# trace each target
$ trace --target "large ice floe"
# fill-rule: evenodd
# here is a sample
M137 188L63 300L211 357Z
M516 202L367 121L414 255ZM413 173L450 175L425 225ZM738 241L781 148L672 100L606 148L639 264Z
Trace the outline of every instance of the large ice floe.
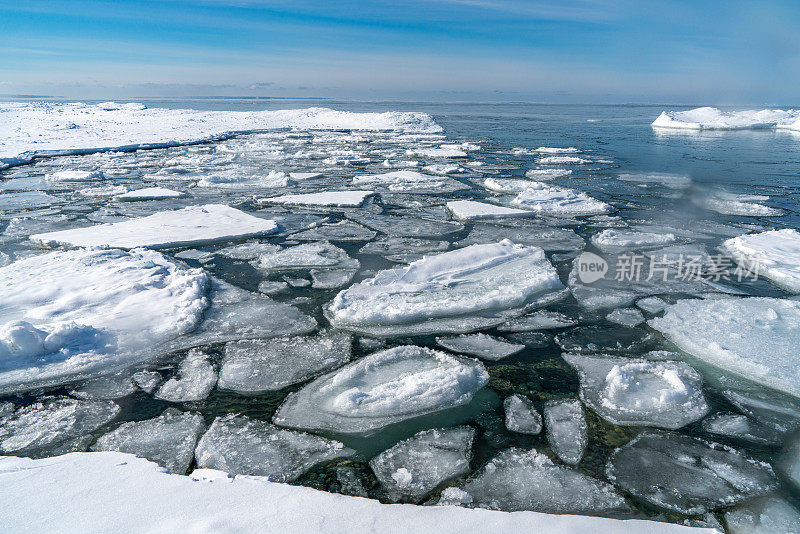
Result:
M227 415L216 419L199 441L195 453L197 465L202 468L218 469L231 474L237 474L267 476L276 481L292 481L318 463L352 455L354 452L339 442L310 434L291 430L282 429L266 422L238 415Z
M29 162L33 157L52 154L84 153L112 149L125 150L182 145L221 139L240 133L290 128L326 130L341 129L374 131L387 130L406 132L438 132L442 129L427 114L411 112L359 113L339 111L323 108L264 111L207 111L146 108L140 104L136 106L121 106L110 109L97 105L82 103L51 103L39 102L21 103L5 102L0 104L0 167Z
M661 361L614 357L605 355L591 356L575 354L566 354L562 357L579 372L581 383L581 398L588 407L613 424L635 426L653 426L670 429L676 429L704 417L709 409L702 392L702 380L699 374L683 362Z
M774 389L780 390L795 396L800 396L800 370L797 365L798 357L797 349L800 345L800 301L785 299L752 297L744 298L698 300L681 300L667 308L664 316L651 319L648 324L661 332L681 349L696 358L714 366Z
M139 247L156 248L166 248L215 242L273 233L277 231L278 225L272 220L259 218L230 207L218 204L209 204L202 206L191 206L180 210L159 212L149 216L127 220L120 222L32 235L31 240L51 246L106 247L130 249Z
M725 111L712 107L703 107L684 111L665 111L651 124L655 128L670 128L696 130L702 130L706 129L715 130L764 129L770 128L800 131L800 110L768 110Z
M611 206L584 193L573 189L553 186L538 182L532 182L530 186L519 193L511 202L516 207L533 211L539 214L564 217L606 214L612 211Z
M546 258L543 251L536 247L524 247L505 240L495 244L474 245L434 256L428 256L405 267L386 270L339 293L327 307L326 314L332 324L337 328L381 336L403 333L465 332L500 323L532 307L545 304L563 296L563 288L555 270Z
M418 501L438 486L448 480L467 474L470 470L471 448L476 433L475 429L467 426L422 431L379 454L370 461L370 466L390 498L395 501L403 500Z
M551 513L590 514L624 514L630 510L624 500L609 484L585 475L567 467L556 465L545 455L535 450L507 449L502 451L477 473L460 487L467 494L465 499L470 506L507 511L530 510Z
M201 320L209 302L206 296L210 284L208 276L200 270L186 268L155 251L75 250L35 255L0 268L0 325L0 391L16 391L65 382L73 378L123 367L147 358L152 349L194 329Z
M732 448L688 436L656 431L648 431L641 434L612 454L606 466L606 474L611 481L625 491L656 506L688 515L702 514L718 508L730 506L771 492L777 485L772 469L768 464L755 460Z
M489 219L511 217L523 217L535 215L533 212L514 208L510 208L487 203L468 200L455 200L447 203L448 210L456 217L462 220L485 219Z
M800 293L800 232L793 229L784 229L744 235L727 240L723 243L723 247L743 269L748 270L772 281L776 284L795 293Z
M327 532L373 532L389 524L394 530L416 534L435 532L452 533L472 531L515 532L531 531L552 533L601 532L608 534L664 534L717 533L714 529L701 529L661 522L525 512L510 514L497 511L446 506L388 505L373 500L328 493L309 488L272 482L267 477L229 476L222 472L206 469L196 470L190 477L166 473L154 463L119 452L97 453L76 453L42 460L8 457L0 459L0 477L3 481L3 490L0 494L0 515L4 520L4 530L14 534L63 531L86 531L87 517L91 518L92 529L101 532L117 531L148 532L178 531L189 532L213 531L223 533L266 531L299 534L323 530ZM74 513L76 502L81 502L81 514Z
M273 421L278 425L307 430L321 430L344 434L368 435L395 423L468 403L476 392L488 381L488 375L482 364L475 360L450 355L429 349L413 346L402 346L374 353L318 378L300 390L289 395L274 416Z

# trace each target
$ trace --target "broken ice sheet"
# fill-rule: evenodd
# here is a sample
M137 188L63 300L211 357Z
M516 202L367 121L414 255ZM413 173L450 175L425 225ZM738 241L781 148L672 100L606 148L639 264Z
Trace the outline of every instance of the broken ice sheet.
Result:
M781 444L784 439L784 434L777 430L753 420L744 415L731 413L717 413L703 420L702 427L705 432L719 437L743 441L761 445L773 446Z
M518 394L514 394L505 399L503 405L505 413L505 420L506 428L511 431L526 434L536 435L540 433L542 429L542 417L533 405L532 401L528 398Z
M359 254L369 254L380 255L391 261L402 263L407 263L420 259L425 255L430 253L443 252L449 249L449 243L445 241L418 239L405 237L383 236L366 244L359 250Z
M367 241L371 240L376 236L376 232L368 229L355 222L347 220L343 220L339 222L331 224L325 224L291 235L291 239L302 241Z
M405 217L394 215L354 214L347 213L347 217L365 226L391 236L400 237L423 238L439 238L462 231L465 227L458 223L450 221L433 220L425 217Z
M516 244L539 247L548 252L555 251L571 251L584 249L585 243L573 230L558 228L544 228L535 226L519 228L492 225L481 223L475 223L470 233L464 238L455 243L456 246L463 246L495 242L505 239L509 239Z
M526 332L564 328L577 325L575 320L561 313L544 310L540 310L531 314L512 319L498 326L497 330L501 332Z
M780 497L770 497L753 501L725 513L725 522L730 534L800 534L800 514L794 506Z
M634 308L617 308L605 316L607 321L629 327L634 327L644 322L645 318L640 311Z
M544 417L548 441L553 452L564 462L570 465L577 465L581 460L588 444L588 429L582 405L578 400L565 399L567 400L549 401L544 406Z
M442 337L437 337L436 340L439 345L451 351L469 355L492 361L497 361L519 352L524 349L524 345L515 344L483 333L467 334L458 336Z
M167 381L156 392L155 397L164 400L172 402L192 402L204 400L217 383L217 373L207 354L192 348L178 367L178 376Z

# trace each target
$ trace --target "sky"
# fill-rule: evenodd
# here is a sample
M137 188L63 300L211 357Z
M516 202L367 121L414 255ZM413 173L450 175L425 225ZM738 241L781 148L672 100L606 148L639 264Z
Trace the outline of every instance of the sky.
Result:
M800 1L567 0L563 2L531 0L334 0L314 2L303 0L105 0L0 0L0 95L31 94L83 98L187 97L200 96L304 97L363 100L524 101L563 103L661 103L711 105L800 105Z

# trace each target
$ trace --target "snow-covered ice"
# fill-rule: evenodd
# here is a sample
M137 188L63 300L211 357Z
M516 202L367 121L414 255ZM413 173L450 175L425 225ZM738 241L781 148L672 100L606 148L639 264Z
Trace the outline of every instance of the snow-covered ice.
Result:
M750 216L757 217L769 217L780 216L784 214L783 210L767 206L759 203L770 199L769 197L761 195L742 195L716 190L710 190L708 191L701 191L692 197L692 201L699 206L705 209L724 215Z
M181 362L178 371L178 377L165 381L155 394L156 398L172 402L191 402L204 400L217 383L217 373L208 355L197 349L192 349Z
M566 354L562 357L578 372L581 382L580 395L585 404L603 418L616 425L635 426L652 426L670 429L677 429L702 418L708 413L709 409L702 391L702 377L686 363L669 361L650 361L642 359L624 358L603 355L589 356L574 354Z
M411 170L400 170L381 174L361 175L353 177L353 184L357 186L378 187L394 192L423 193L421 192L438 193L453 192L470 188L455 179L438 175L433 175Z
M103 171L92 171L70 170L63 170L52 173L45 174L45 180L53 182L73 182L92 181L103 180L105 177Z
M571 169L549 168L544 169L530 169L525 172L525 177L535 180L549 180L571 176L573 171Z
M268 339L256 339L233 342L226 345L219 375L218 388L246 394L254 394L281 389L290 385L302 382L318 374L332 370L348 362L351 354L351 340L349 336L341 334L324 334L311 337L291 337Z
M800 344L800 301L770 298L752 297L748 298L693 300L681 300L666 309L664 316L649 320L649 324L662 333L682 350L709 364L774 389L780 390L795 396L800 396L800 372L797 349Z
M648 313L653 314L657 314L663 311L668 305L665 301L657 297L646 297L636 301L636 306L642 310Z
M366 199L374 195L374 191L360 190L344 190L342 191L327 191L315 193L295 194L272 197L261 198L257 198L256 201L261 204L271 204L293 206L322 206L345 207L358 207L362 205Z
M502 218L507 217L523 217L535 215L533 212L514 208L510 208L487 203L468 200L455 200L447 203L447 207L453 215L459 219L465 220L484 219Z
M774 474L769 464L752 459L741 452L718 444L687 436L657 431L647 431L638 436L612 454L606 466L606 474L613 483L627 492L656 506L688 515L699 515L718 508L731 506L755 497L767 494L777 486Z
M487 360L494 361L500 360L517 353L524 349L524 345L512 343L502 339L494 337L484 333L478 333L474 334L465 334L457 336L437 337L436 340L439 345L451 351L465 354Z
M372 354L316 379L299 391L288 396L273 418L277 425L310 430L325 430L345 434L371 434L391 424L468 403L476 392L487 383L488 375L482 364L475 360L453 356L434 350L413 346L400 346Z
M113 199L120 201L134 201L157 200L181 198L186 197L186 193L176 191L161 187L150 187L146 188L138 189L115 195Z
M795 293L800 293L800 232L793 229L782 229L744 235L726 240L723 244L724 250L744 269L750 270Z
M533 303L543 303L561 297L562 286L554 269L540 248L518 246L507 240L495 244L475 245L433 256L428 256L405 267L381 271L374 277L354 285L338 294L328 307L326 314L334 327L379 335L402 331L455 332L476 329L475 324L498 324L503 321L503 314L523 309ZM478 315L478 323L470 320Z
M112 431L100 437L92 447L93 451L115 451L126 452L153 461L173 473L184 474L188 469L194 456L194 451L197 441L206 428L202 415L197 413L181 412L173 408L169 408L157 417L142 421L135 421L124 423Z
M470 469L471 449L476 432L474 428L465 426L422 431L379 454L370 461L370 466L389 496L394 501L404 500L417 501L444 482L468 473Z
M145 217L81 228L32 235L30 239L36 242L52 246L105 247L131 249L139 247L156 248L168 248L218 242L274 233L278 227L273 220L258 218L231 207L219 204L209 204L201 206L192 206L178 210L161 212Z
M582 405L577 399L547 401L544 407L544 418L548 441L553 452L564 462L571 465L577 465L582 459L588 443L588 429Z
M519 394L515 394L506 398L503 403L505 414L505 424L507 429L513 432L535 435L539 434L542 429L542 418L530 399Z
M607 229L591 237L591 242L602 251L609 252L613 252L624 249L656 247L674 243L678 238L672 233L660 233L646 232L634 230L616 229Z
M197 444L195 455L198 467L216 469L232 474L266 476L276 481L292 481L312 467L323 462L353 455L353 451L337 441L306 433L278 428L270 423L240 415L230 415L216 418Z
M584 216L604 214L612 211L612 206L591 197L585 193L572 189L548 185L541 183L536 182L518 194L511 202L515 206L533 211L540 214L556 216Z
M800 110L768 110L725 111L712 107L702 107L684 111L664 111L651 125L657 128L671 128L697 130L711 129L716 130L760 129L774 128L800 131Z

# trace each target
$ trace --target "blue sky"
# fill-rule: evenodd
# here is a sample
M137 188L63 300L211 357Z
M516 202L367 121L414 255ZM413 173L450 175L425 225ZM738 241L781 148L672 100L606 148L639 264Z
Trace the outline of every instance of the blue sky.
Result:
M374 99L519 100L559 102L634 102L724 104L800 104L800 1L567 0L563 2L492 0L303 1L213 0L96 1L90 0L0 0L0 94L33 93L81 98L106 97L242 95Z

